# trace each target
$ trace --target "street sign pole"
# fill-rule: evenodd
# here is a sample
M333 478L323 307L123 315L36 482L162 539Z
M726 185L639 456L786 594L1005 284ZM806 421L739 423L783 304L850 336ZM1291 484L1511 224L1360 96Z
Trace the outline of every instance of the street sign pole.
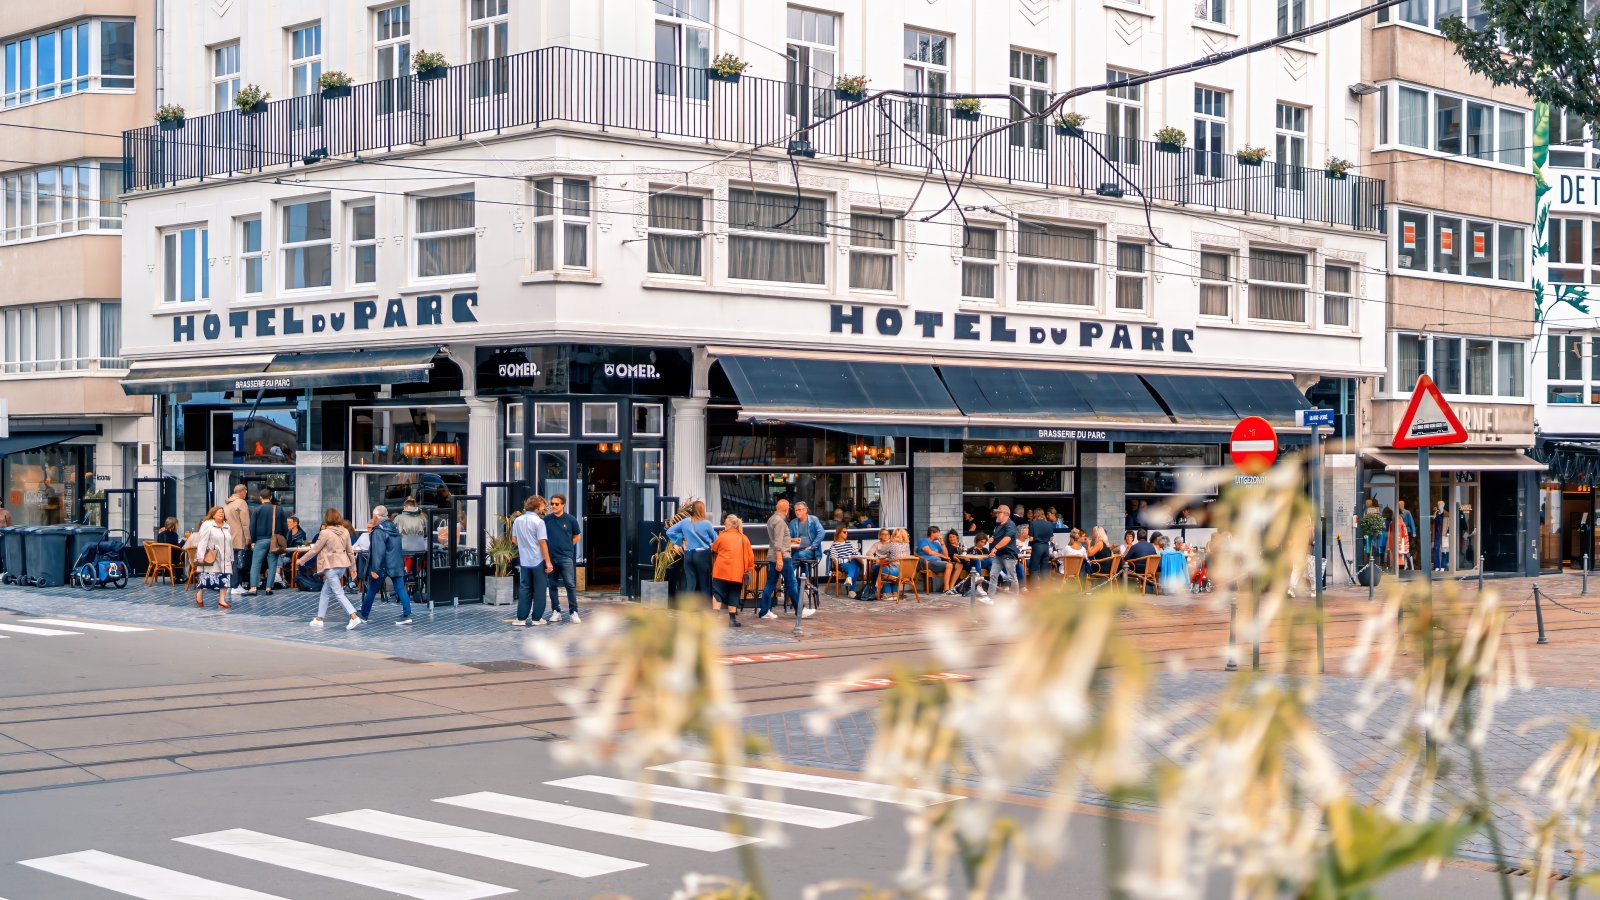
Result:
M1323 455L1321 425L1312 425L1313 450L1311 470L1314 516L1314 544L1313 575L1315 587L1316 629L1316 654L1319 674L1325 674L1325 640L1323 563L1325 547L1322 472Z
M1420 567L1424 572L1424 589L1423 602L1425 627L1423 645L1425 669L1431 665L1433 653L1432 626L1432 600L1433 562L1431 517L1432 505L1430 494L1429 446L1418 447L1419 508L1417 516L1420 554Z

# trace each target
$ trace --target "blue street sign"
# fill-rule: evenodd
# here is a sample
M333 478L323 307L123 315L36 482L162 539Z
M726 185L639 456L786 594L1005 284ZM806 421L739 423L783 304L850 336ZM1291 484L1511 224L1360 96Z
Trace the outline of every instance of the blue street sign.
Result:
M1297 425L1308 427L1321 426L1334 427L1336 411L1328 409L1307 409L1297 411Z

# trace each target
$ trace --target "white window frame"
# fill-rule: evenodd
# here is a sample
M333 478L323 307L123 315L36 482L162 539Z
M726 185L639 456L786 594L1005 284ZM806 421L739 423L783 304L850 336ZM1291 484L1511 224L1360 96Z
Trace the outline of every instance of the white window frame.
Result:
M836 13L789 5L786 9L786 84L785 111L790 117L808 121L813 116L822 116L831 112L833 100L830 92L838 72L839 44L842 33L842 17ZM831 41L826 40L821 26L826 20L831 26ZM813 100L809 107L804 106L804 98Z
M794 194L762 189L756 186L730 187L729 220L728 224L729 236L728 263L730 267L734 256L732 245L735 240L749 240L765 242L804 243L823 245L823 270L820 282L786 282L736 278L730 273L727 280L734 284L787 285L799 290L826 290L830 284L833 267L830 252L832 241L825 228L822 234L812 235L790 230L776 231L759 227L749 228L745 222L735 221L733 194L750 193L752 203L763 194L782 197L784 202L793 203ZM827 199L816 195L801 195L807 200L823 202L820 214L822 221L827 222L832 206Z
M1015 261L1017 265L1017 289L1015 296L1018 302L1041 308L1087 310L1098 309L1100 304L1101 258L1102 237L1098 230L1090 226L1073 223L1064 223L1023 219L1018 226L1018 247ZM1024 267L1040 266L1065 269L1086 270L1090 273L1090 296L1085 304L1036 299L1024 296L1021 287L1021 274ZM1030 228L1055 229L1083 232L1093 250L1091 260L1082 261L1023 255L1021 248L1022 240L1022 230Z
M630 429L633 437L659 438L664 436L666 424L666 412L665 405L660 403L631 403L630 408ZM653 431L641 431L636 428L637 421L635 417L640 410L648 410L653 408L656 412L657 428Z
M1411 278L1424 278L1457 282L1467 278L1474 283L1525 287L1529 282L1531 248L1528 239L1529 225L1405 207L1393 207L1394 235L1390 248L1390 270L1393 275ZM1440 218L1460 223L1462 232L1457 236L1463 249L1460 272L1435 272L1435 237L1437 230L1435 220ZM1471 225L1490 224L1491 240L1486 250L1494 275L1489 278L1467 273L1467 256L1473 252L1471 245ZM1500 249L1506 238L1507 229L1521 232L1510 239L1517 250L1516 265L1521 277L1512 279L1502 279ZM1416 236L1417 246L1411 249L1411 253L1424 253L1423 268L1413 268L1403 262L1403 257L1407 254L1405 225L1414 217L1420 217L1421 230ZM1561 266L1555 255L1556 242L1551 240L1553 265ZM1596 259L1595 277L1600 279L1600 259ZM1552 230L1554 223L1565 217L1551 217ZM1584 243L1586 249L1592 245Z
M953 35L907 25L903 30L902 63L905 90L912 92L945 93L953 90ZM908 100L905 109L905 128L937 135L948 134L950 113L943 99ZM943 62L937 59L942 44Z
M1152 312L1149 258L1151 254L1149 245L1138 241L1119 240L1114 243L1115 260L1110 261L1115 268L1115 286L1111 306L1113 311L1124 314L1147 315ZM1137 249L1139 269L1124 268L1123 248ZM1124 306L1124 285L1137 286L1138 306Z
M509 49L510 0L468 0L468 28L466 57L471 65L468 71L470 95L472 100L503 99L510 90L508 61Z
M242 217L237 220L237 229L239 252L239 292L241 297L259 297L267 294L266 239L264 216L257 214ZM256 225L256 246L253 251L249 247L247 236L250 224ZM253 292L249 288L250 273L253 269L258 286Z
M1005 279L1000 263L1005 250L1006 232L1000 225L981 221L972 221L963 229L963 243L960 249L962 271L961 278L962 302L999 303ZM968 267L977 267L989 270L991 294L986 297L965 294L965 273ZM993 256L975 256L970 253L970 240L967 236L967 229L992 232L995 236Z
M1532 112L1529 108L1488 102L1482 99L1405 81L1390 81L1379 85L1380 94L1378 139L1374 151L1392 150L1449 159L1462 163L1524 173L1531 170ZM1466 155L1466 121L1468 104L1491 108L1495 146L1489 159ZM1438 107L1440 97L1461 103L1461 149L1457 151L1438 150L1437 129ZM1426 110L1422 118L1423 136L1421 145L1405 142L1401 135L1401 91L1411 91L1425 95ZM1502 119L1509 114L1520 117L1520 125L1514 132L1502 128ZM1517 161L1502 161L1508 155Z
M286 28L289 66L289 83L293 97L311 96L320 92L318 81L323 71L323 22L317 20ZM296 130L321 127L321 105L315 102L296 106L291 127ZM313 39L315 44L314 48L303 46ZM302 45L300 49L296 49L297 42Z
M200 222L173 226L159 230L158 239L162 263L162 303L167 304L208 303L211 299L209 289L209 231L207 223ZM181 298L182 289L181 274L172 272L173 263L168 258L169 245L178 257L177 264L182 265L183 244L182 237L187 232L194 232L195 257L191 274L194 278L195 296L189 299ZM170 278L173 291L168 290Z
M894 295L899 291L902 281L901 266L899 262L901 243L899 239L898 220L891 216L869 213L853 212L851 216L848 249L850 260L846 281L851 292L885 295ZM856 286L854 260L858 256L888 258L890 262L890 286L886 289ZM870 229L866 226L888 227L887 247L873 246L862 243L863 239L870 241L875 237L866 233ZM883 239L880 231L875 233L879 241Z
M1194 142L1195 172L1201 178L1223 179L1225 171L1225 159L1228 153L1228 109L1231 104L1232 97L1229 91L1196 84L1194 88Z
M138 45L136 28L132 64L127 74L105 74L105 27L133 27L136 20L124 17L102 16L77 19L37 31L7 36L0 40L0 108L12 108L60 99L84 92L131 93L137 88ZM53 72L47 85L39 81L39 40L47 37L52 45Z
M536 401L534 405L534 437L568 437L572 435L571 410L571 404L565 401L551 402L542 402ZM543 415L546 410L560 413L559 417L564 424L559 430L545 425Z
M1301 191L1305 189L1306 169L1310 144L1312 111L1308 106L1277 101L1275 105L1275 184L1278 189Z
M0 172L0 245L62 238L85 232L121 230L120 201L106 197L107 182L112 176L121 179L121 163L109 160L80 160L54 165ZM47 180L53 187L40 189L41 179Z
M1323 280L1321 322L1325 327L1346 330L1354 330L1356 322L1355 303L1357 288L1357 274L1353 264L1340 262L1325 262L1322 271ZM1345 273L1346 283L1343 290L1338 290L1332 285L1330 277L1336 270ZM1345 322L1341 323L1335 322L1330 314L1334 304L1343 302Z
M531 180L532 203L531 228L533 243L530 258L532 271L539 273L591 273L595 271L594 211L596 186L593 179L569 176L550 176ZM580 264L566 263L571 236L576 233L582 234L584 261ZM541 240L549 240L550 254L549 265L540 265L539 252ZM580 186L585 189L586 199L570 200L567 194L569 186Z
M658 65L654 89L658 96L703 101L709 98L709 85L705 74L694 70L709 66L713 55L712 26L712 0L658 0L654 3L653 58ZM663 58L662 35L670 35L671 59Z
M1196 270L1200 287L1198 313L1201 317L1220 320L1233 321L1237 313L1236 286L1239 255L1235 250L1216 248L1201 248L1200 253L1200 260ZM1215 294L1219 289L1225 300L1226 312L1218 314L1205 312L1204 298L1209 287ZM1205 265L1206 256L1215 256L1223 258L1227 270L1222 278L1209 278Z
M647 258L646 263L647 277L654 279L678 279L703 283L709 276L711 259L707 247L707 204L715 201L705 195L691 192L673 191L668 195L663 189L663 195L684 198L692 198L699 201L701 230L688 230L657 225L654 210L655 194L647 199ZM695 274L682 274L656 271L650 268L654 257L652 247L658 239L678 241L694 241L698 252L699 272Z
M101 314L105 306L117 306L93 301L70 302L8 307L0 311L0 326L4 331L4 340L0 347L0 370L7 374L25 374L80 371L112 366L102 364L107 358L103 352L104 331L101 326ZM41 343L48 332L51 345L46 348ZM47 332L39 326L45 322L51 323Z
M1441 18L1440 14L1461 16L1471 28L1479 28L1486 22L1482 10L1482 0L1452 0L1450 8L1442 9L1439 0L1409 0L1397 7L1380 10L1376 15L1377 26L1394 25L1423 31L1433 34L1440 34L1438 27ZM1401 17L1404 12L1421 10L1423 21L1419 22ZM1481 20L1476 25L1473 21L1474 16Z
M621 436L621 428L619 404L613 400L609 402L582 402L580 428L582 438L598 437L616 438ZM609 431L599 430L591 430L589 414L591 409L603 412L608 407L612 417L611 427Z
M344 204L344 215L348 237L347 278L349 286L353 289L371 288L377 284L378 274L377 258L380 241L377 235L376 202L370 199L352 201ZM372 235L360 238L356 232L360 218L358 210L368 209L372 225ZM372 279L368 281L359 280L360 256L369 251L372 259Z
M279 244L275 250L282 267L276 274L279 278L280 294L294 294L326 292L333 289L334 281L333 249L339 224L335 215L336 206L331 197L323 195L298 198L281 201L276 205ZM326 237L293 242L289 241L289 228L285 220L291 208L301 206L312 206L316 204L323 204L327 207L328 225ZM327 283L293 287L289 270L290 262L298 255L319 247L328 247L328 263Z
M1302 30L1306 27L1308 11L1307 10L1308 0L1277 0L1276 9L1276 35L1280 37Z
M1273 246L1251 246L1244 257L1244 271L1242 275L1248 284L1248 296L1243 313L1246 320L1252 323L1284 327L1310 327L1313 321L1310 308L1310 298L1314 292L1311 282L1312 274L1315 270L1315 262L1311 253L1303 250ZM1306 280L1300 283L1271 281L1254 277L1252 262L1254 255L1259 252L1299 256L1303 258ZM1287 319L1255 316L1250 309L1257 288L1286 289L1299 291L1301 316L1297 319Z
M1227 25L1229 21L1228 10L1228 0L1197 0L1196 7L1196 19L1200 21L1220 25Z
M1543 404L1556 407L1600 405L1600 380L1595 369L1600 365L1600 342L1592 332L1562 332L1548 333L1541 349L1545 356L1544 379L1544 393L1539 399ZM1564 359L1567 353L1555 350L1558 343L1576 342L1579 372L1578 377L1569 377L1557 362L1558 357ZM1578 402L1553 400L1558 391L1569 392L1575 389L1579 392ZM1558 365L1558 371L1552 375L1549 368Z
M407 199L410 228L410 249L407 269L411 282L425 284L476 278L476 252L474 252L474 263L471 272L451 273L424 276L419 273L422 258L421 242L471 235L475 244L477 232L476 209L476 193L472 184L459 187L409 195ZM466 196L473 205L474 214L472 225L436 231L423 232L420 227L420 200L457 197Z
M373 9L373 79L378 83L377 112L381 115L409 111L411 107L411 36L410 1L405 1Z
M233 99L241 87L242 53L240 40L236 40L210 47L212 113L226 112L234 108Z
M1436 340L1458 340L1462 346L1459 380L1464 392L1458 393L1443 393L1447 398L1464 402L1532 403L1529 342L1524 340L1453 334L1420 335L1416 332L1395 331L1388 334L1389 367L1385 380L1388 396L1395 399L1408 398L1412 392L1415 382L1414 373L1399 371L1400 355L1398 351L1401 340L1422 338L1422 370L1432 377L1436 374L1434 359L1434 344ZM1488 341L1492 343L1491 394L1467 394L1467 362L1469 341ZM1519 369L1522 392L1519 396L1500 392L1501 382L1505 371L1501 365L1501 345L1520 345L1522 351ZM1584 370L1592 371L1585 356Z
M1015 123L1024 117L1023 106L1032 113L1042 113L1050 101L1052 80L1055 67L1055 55L1014 46L1009 49L1009 93L1015 99L1008 104L1008 116ZM1011 126L1008 139L1012 148L1042 151L1046 146L1046 120L1041 115L1027 123ZM1043 79L1037 78L1039 65L1043 67Z
M1114 87L1106 91L1106 127L1105 156L1112 161L1134 166L1140 165L1145 117L1143 84L1127 87ZM1108 82L1123 80L1142 74L1108 67L1105 74Z

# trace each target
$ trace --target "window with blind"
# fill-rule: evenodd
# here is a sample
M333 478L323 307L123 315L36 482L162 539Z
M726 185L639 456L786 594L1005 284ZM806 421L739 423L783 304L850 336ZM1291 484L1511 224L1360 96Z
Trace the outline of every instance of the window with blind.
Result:
M1123 242L1117 242L1116 308L1120 310L1143 311L1147 309L1146 303L1148 280L1146 264L1146 248L1143 244Z
M730 192L728 215L729 230L728 251L729 279L809 285L826 285L828 236L825 224L827 205L825 199L814 197L796 197L792 194L733 188Z
M588 180L573 178L546 178L533 181L533 209L534 270L540 272L571 271L589 271L592 267L590 250L592 217L591 200L592 185Z
M1249 256L1249 318L1268 321L1302 323L1306 322L1306 298L1309 268L1307 255L1283 251L1252 249Z
M1232 254L1218 251L1202 251L1200 262L1200 304L1199 311L1201 315L1232 318L1233 273L1234 263Z
M998 254L1000 230L996 228L969 226L964 228L963 246L961 250L962 260L961 288L963 297L996 300L996 277L998 269Z
M1387 379L1395 396L1408 396L1421 373L1429 372L1443 394L1468 397L1495 396L1516 399L1526 399L1525 374L1526 348L1523 341L1501 339L1396 333L1395 338L1394 366ZM1586 402L1582 337L1577 335L1550 335L1549 354L1549 376L1552 381L1568 380L1574 384L1550 384L1550 403L1582 403Z
M81 161L39 168L15 170L0 175L0 243L64 236L83 231L121 229L121 165L111 161Z
M1095 306L1095 277L1097 270L1097 236L1093 230L1026 221L1022 221L1017 232L1018 277L1017 294L1019 301L1085 306Z
M120 306L115 303L79 302L7 308L0 323L4 329L3 371L9 373L65 372L98 368L120 368L126 366L117 356L120 352Z
M648 242L648 272L655 274L703 278L704 197L688 194L652 194L649 201Z
M884 216L854 214L851 218L850 247L850 287L854 290L881 292L895 291L895 261L898 251L895 235L895 219Z
M417 278L437 278L476 273L475 194L472 190L447 194L414 198L415 219L414 242Z
M1397 242L1396 267L1403 270L1465 276L1476 279L1520 282L1524 280L1525 227L1400 209L1397 213ZM1550 224L1551 282L1582 282L1585 278L1582 221L1552 218ZM1564 267L1576 262L1577 268Z
M1324 268L1324 303L1323 322L1327 325L1341 327L1349 327L1351 323L1351 297L1353 281L1351 267L1331 265Z

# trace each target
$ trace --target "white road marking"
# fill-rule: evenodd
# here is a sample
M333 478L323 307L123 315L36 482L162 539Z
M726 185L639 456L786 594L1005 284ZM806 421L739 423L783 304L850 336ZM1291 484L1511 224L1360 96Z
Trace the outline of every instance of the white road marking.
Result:
M546 782L552 786L587 791L632 800L728 813L737 813L749 817L814 828L830 828L865 820L866 816L752 798L731 798L721 794L591 775Z
M343 813L314 817L310 821L318 822L507 862L584 878L642 867L644 863L621 859L590 852L369 809L362 809Z
M718 852L757 842L760 838L743 836L715 830L584 808L491 792L478 792L472 794L436 799L436 802L535 821L688 849L712 852Z
M687 760L653 767L656 771L707 779L719 776L731 781L776 787L914 807L924 807L959 799L957 796L934 791L904 788L897 786L801 773L742 767L719 767L704 761Z
M81 632L20 625L14 625L0 624L0 631L4 631L41 636L58 636L81 635Z
M21 619L25 622L43 625L50 625L98 631L115 632L139 632L153 630L148 628L58 619L42 618Z
M1230 445L1232 452L1270 452L1275 449L1275 442L1269 439L1264 440L1233 440Z
M467 900L513 893L511 889L417 867L243 829L230 829L212 833L175 838L176 841L306 873L323 876L423 900Z
M284 900L282 898L94 850L23 861L19 864L126 895L149 900Z

